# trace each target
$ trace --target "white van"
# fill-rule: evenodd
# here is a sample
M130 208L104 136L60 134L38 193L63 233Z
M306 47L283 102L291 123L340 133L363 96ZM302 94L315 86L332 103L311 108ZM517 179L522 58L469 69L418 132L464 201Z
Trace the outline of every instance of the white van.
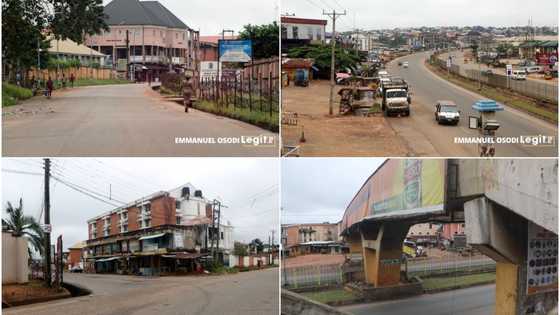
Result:
M518 70L513 70L512 73L511 78L514 80L526 80L527 76L526 72L525 70L521 70L517 69Z

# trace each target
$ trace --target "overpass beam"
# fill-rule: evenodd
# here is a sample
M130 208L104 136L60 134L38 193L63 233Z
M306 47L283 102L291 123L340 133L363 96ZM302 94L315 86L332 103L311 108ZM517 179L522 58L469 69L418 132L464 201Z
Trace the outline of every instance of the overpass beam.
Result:
M365 278L366 282L376 287L380 287L398 285L400 281L401 262L402 254L402 245L411 225L400 222L389 222L389 223L366 225L362 226L360 230Z

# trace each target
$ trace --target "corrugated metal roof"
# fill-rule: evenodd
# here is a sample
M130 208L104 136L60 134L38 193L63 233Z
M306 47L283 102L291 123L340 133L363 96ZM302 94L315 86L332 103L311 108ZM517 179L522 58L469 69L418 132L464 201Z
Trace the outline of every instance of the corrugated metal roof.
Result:
M73 41L68 39L66 40L58 40L51 38L50 45L48 49L48 53L56 53L73 55L90 56L101 57L106 55L99 52L84 45L80 45Z
M103 12L107 15L107 25L151 25L182 29L186 29L189 27L160 3L157 1L120 0L119 0L114 0L106 5Z

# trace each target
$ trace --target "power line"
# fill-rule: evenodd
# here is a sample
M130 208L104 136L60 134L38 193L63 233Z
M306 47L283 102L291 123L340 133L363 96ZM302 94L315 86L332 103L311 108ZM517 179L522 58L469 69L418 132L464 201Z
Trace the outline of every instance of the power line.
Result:
M43 174L41 173L35 172L25 171L10 169L4 169L3 167L2 172L3 172L19 174L29 175L38 176L43 176Z
M58 181L62 184L72 189L90 197L114 207L119 207L122 205L115 204L111 202L104 200L103 197L104 196L100 197L95 194L90 192L83 188L77 185L73 184L54 176L50 176L54 179ZM125 203L120 202L124 205Z

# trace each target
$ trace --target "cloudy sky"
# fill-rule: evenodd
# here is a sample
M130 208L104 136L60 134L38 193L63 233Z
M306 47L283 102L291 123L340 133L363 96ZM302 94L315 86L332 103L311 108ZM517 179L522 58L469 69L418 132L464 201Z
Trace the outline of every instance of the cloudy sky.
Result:
M98 159L78 158L53 159L53 174L63 180L86 188L108 197L110 184L113 203L118 201L128 202L160 190L170 190L189 182L202 191L204 196L209 199L218 198L228 207L222 211L222 216L234 226L234 240L248 242L255 238L268 239L272 229L276 230L276 238L278 242L279 160L271 158L103 158ZM65 248L88 238L87 220L115 207L71 189L53 179L51 183L51 222L53 226L53 236L63 235ZM2 215L5 216L5 206L8 201L16 205L20 197L23 198L25 214L38 218L41 212L43 197L43 176L14 173L13 170L35 173L42 173L42 159L18 159L2 158Z
M223 1L191 0L157 0L190 27L196 30L200 30L202 36L207 35L220 35L223 29L232 29L238 32L245 24L267 24L277 20L278 12L278 4L276 0L245 0ZM105 6L111 0L103 0Z
M303 158L299 159L283 159L281 170L282 185L281 190L281 215L282 223L319 223L328 221L332 223L341 220L345 208L366 180L382 163L385 159L375 158Z
M329 18L321 15L323 9L330 11L334 10L343 12L347 9L347 15L337 20L337 29L344 31L353 29L354 25L361 29L373 29L403 27L436 26L472 26L476 25L489 26L516 26L527 25L528 20L532 17L534 26L548 25L546 26L558 26L558 0L540 0L535 2L523 0L415 0L370 1L362 0L282 0L281 9L281 14L294 14L298 17L313 18ZM332 27L329 21L328 28Z

